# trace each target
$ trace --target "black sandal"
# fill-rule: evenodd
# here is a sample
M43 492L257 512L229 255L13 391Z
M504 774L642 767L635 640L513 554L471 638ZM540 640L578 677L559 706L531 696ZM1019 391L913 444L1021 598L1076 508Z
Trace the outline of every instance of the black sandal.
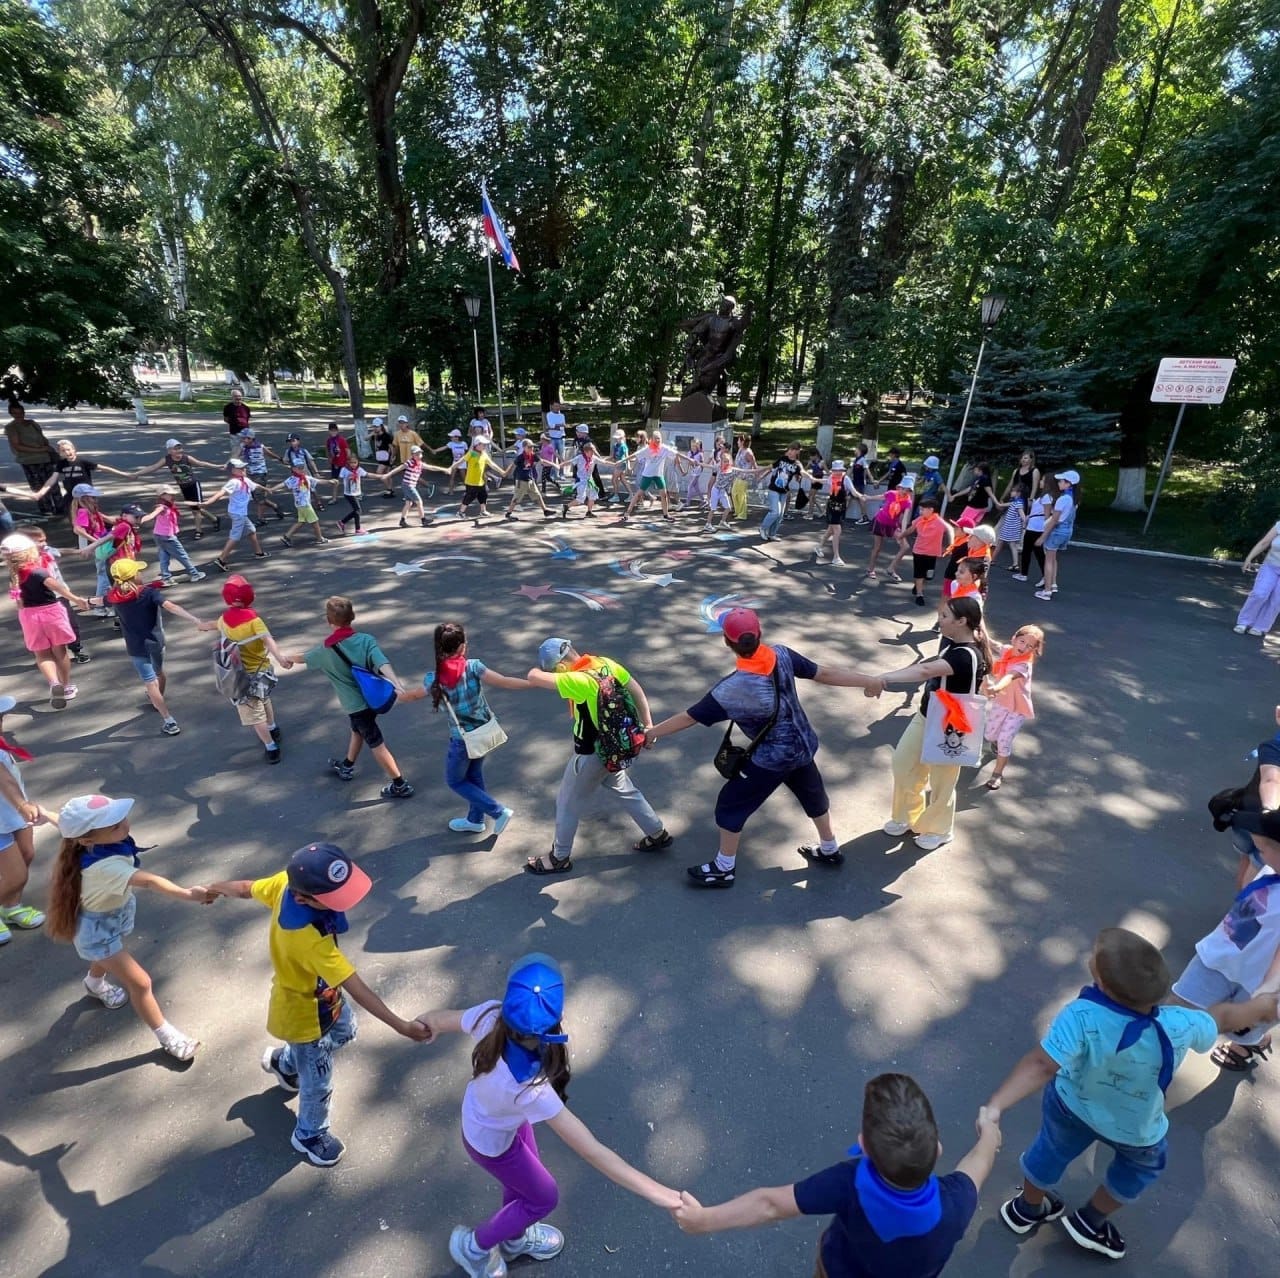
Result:
M632 845L634 851L655 851L667 848L673 843L673 836L665 828L655 835L647 835L641 840Z
M1254 1056L1265 1061L1271 1050L1271 1043L1256 1046L1223 1042L1219 1044L1210 1055L1211 1061L1220 1068L1229 1072L1248 1072L1255 1068Z
M571 858L557 859L553 852L548 852L545 863L541 855L528 859L524 867L524 871L537 876L544 876L568 873L572 868Z
M813 845L802 845L796 850L804 859L814 864L821 864L835 867L841 865L844 860L844 855L838 849L834 852L830 853L823 852L819 846Z

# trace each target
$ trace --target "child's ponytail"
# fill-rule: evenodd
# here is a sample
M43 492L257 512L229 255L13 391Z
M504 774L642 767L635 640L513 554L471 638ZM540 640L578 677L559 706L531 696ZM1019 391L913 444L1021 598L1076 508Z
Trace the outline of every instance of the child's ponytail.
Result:
M64 838L56 858L51 881L49 903L45 931L53 940L68 942L75 937L80 909L82 872L81 858L85 845L76 839Z

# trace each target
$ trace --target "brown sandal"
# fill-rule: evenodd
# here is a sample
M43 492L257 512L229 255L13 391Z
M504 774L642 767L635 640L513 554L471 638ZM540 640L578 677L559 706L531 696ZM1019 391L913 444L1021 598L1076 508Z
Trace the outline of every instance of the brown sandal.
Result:
M673 836L665 828L654 835L647 835L641 840L632 845L634 851L655 851L665 849L673 843Z
M571 858L557 859L553 852L548 852L545 863L541 855L529 858L523 868L525 872L538 876L544 876L568 873L572 868Z

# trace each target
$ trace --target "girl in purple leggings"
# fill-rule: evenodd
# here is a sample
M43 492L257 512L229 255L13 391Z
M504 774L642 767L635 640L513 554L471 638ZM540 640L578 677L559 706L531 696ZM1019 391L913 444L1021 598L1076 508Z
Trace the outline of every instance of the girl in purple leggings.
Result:
M540 1160L532 1124L545 1121L575 1153L616 1183L666 1210L680 1206L680 1195L636 1169L603 1144L564 1105L571 1070L561 1021L564 1001L563 980L556 960L542 954L530 954L513 965L502 1002L490 1001L465 1010L435 1010L418 1018L435 1037L444 1032L467 1032L476 1042L472 1054L473 1076L465 1091L462 1108L462 1136L467 1155L503 1186L503 1205L494 1215L473 1230L459 1224L450 1237L450 1255L470 1278L505 1278L507 1261L522 1256L544 1261L558 1255L565 1243L560 1230L539 1222L557 1207L557 1184Z

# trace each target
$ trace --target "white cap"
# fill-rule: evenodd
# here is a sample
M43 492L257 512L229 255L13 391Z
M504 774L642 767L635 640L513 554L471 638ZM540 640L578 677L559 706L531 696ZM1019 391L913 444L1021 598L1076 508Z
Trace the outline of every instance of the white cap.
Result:
M1078 485L1081 481L1081 477L1076 470L1072 469L1054 475L1055 479L1068 481L1073 485Z
M898 487L910 490L914 489L916 482L916 475L913 473L907 473L899 483Z
M932 469L938 469L940 465L940 459L935 455L930 455L924 459L923 465L927 468Z
M970 542L977 542L989 546L994 545L996 538L996 531L989 525L977 525L969 531L968 538Z
M165 448L168 449L181 446L181 441L175 438L170 438L165 441Z
M409 420L406 415L400 414L397 419L397 423L407 423Z
M97 794L78 796L67 801L59 812L57 824L60 833L66 838L78 838L94 830L108 828L117 824L126 817L134 804L133 798L114 799Z
M11 533L3 538L0 542L0 549L9 554L28 552L36 549L36 543L29 537L20 533Z
M846 463L842 460L837 460L832 463L832 473L845 471L846 467Z
M376 416L372 418L372 424L376 426L380 426L384 424L384 418L380 416Z
M240 458L233 458L228 460L228 465L232 468L241 469L245 469L247 465L246 461Z
M462 433L460 430L455 428L448 432L448 438L461 438Z

